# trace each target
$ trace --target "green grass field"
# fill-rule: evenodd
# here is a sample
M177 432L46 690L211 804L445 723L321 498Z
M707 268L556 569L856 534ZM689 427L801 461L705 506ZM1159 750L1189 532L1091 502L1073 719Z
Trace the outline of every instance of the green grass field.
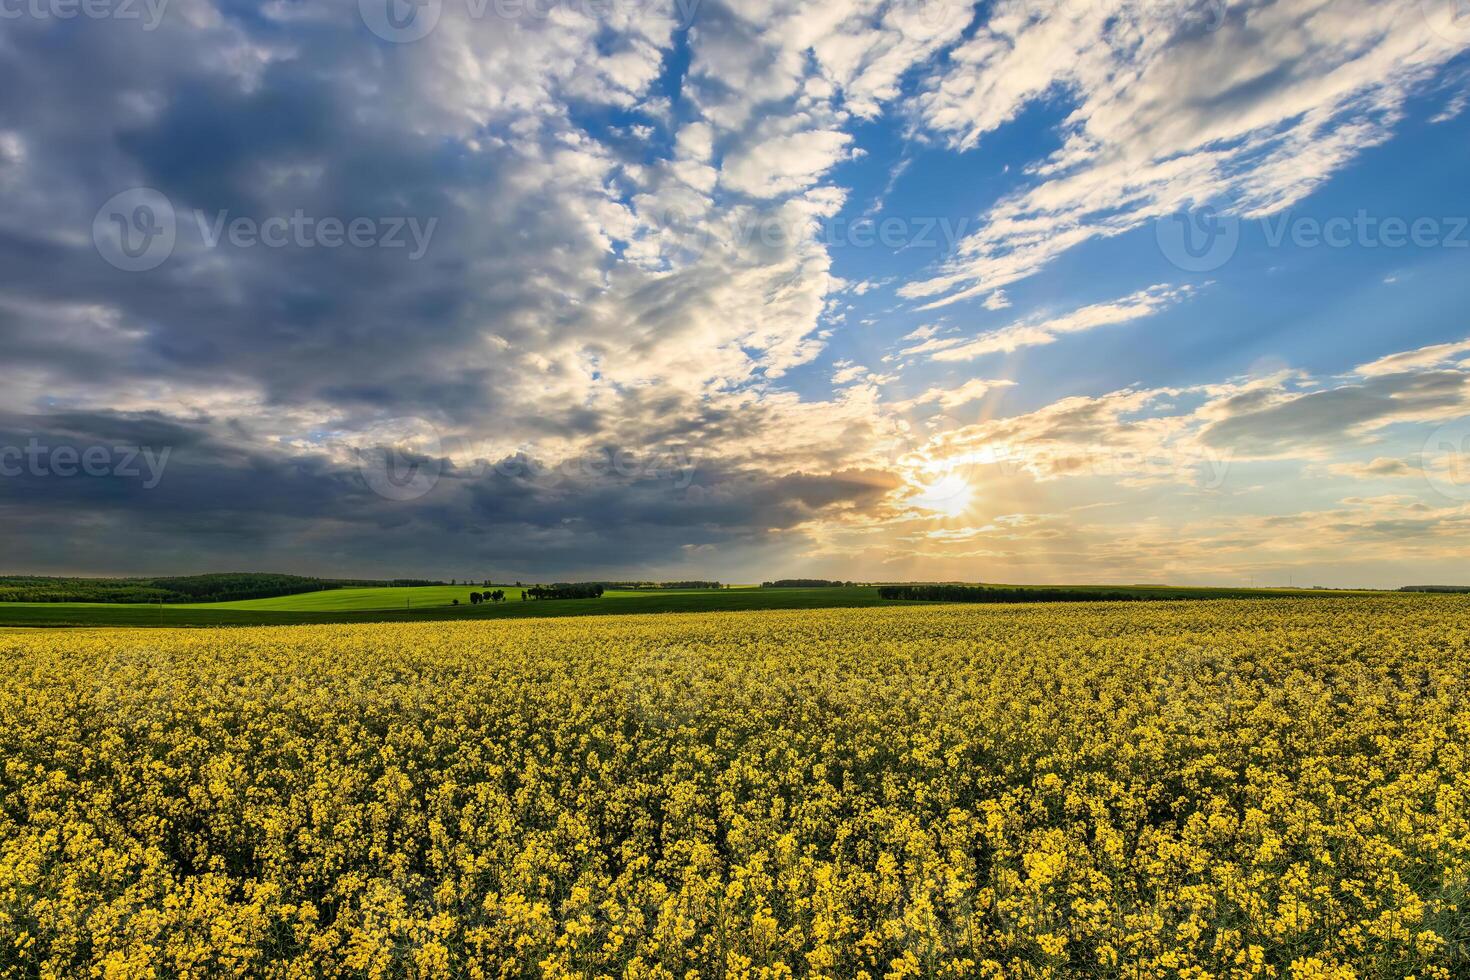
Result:
M612 590L599 599L521 601L521 588L496 586L507 593L507 602L469 606L469 592L489 590L480 586L433 586L429 587L336 589L278 597L218 603L148 605L103 603L0 603L0 627L93 627L97 626L188 627L478 619L485 618L817 608L841 608L904 604L881 599L875 586L792 589L731 588L719 590ZM1099 590L1145 598L1256 598L1285 595L1328 596L1348 593L1310 590L1209 588L1159 586L1073 586L1079 591Z
M451 606L453 600L458 599L461 604L468 604L470 592L505 591L508 601L520 601L522 589L511 586L464 586L386 587L332 589L283 596L227 602L179 604L173 608L301 612L324 611L402 610L406 609Z
M687 591L610 591L599 599L521 601L519 588L505 588L509 600L498 604L468 605L468 594L484 587L433 587L336 590L230 603L152 605L88 603L0 603L0 626L62 627L69 626L185 626L274 625L381 621L386 622L491 618L766 609L856 607L886 604L872 587L808 589L738 589ZM461 600L459 607L451 604L453 597Z

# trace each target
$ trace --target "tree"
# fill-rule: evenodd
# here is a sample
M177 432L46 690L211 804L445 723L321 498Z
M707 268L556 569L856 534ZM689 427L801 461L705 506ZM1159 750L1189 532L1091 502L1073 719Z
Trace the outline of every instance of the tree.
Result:
M469 600L472 605L479 604L483 601L484 597L480 592L471 592L469 596Z

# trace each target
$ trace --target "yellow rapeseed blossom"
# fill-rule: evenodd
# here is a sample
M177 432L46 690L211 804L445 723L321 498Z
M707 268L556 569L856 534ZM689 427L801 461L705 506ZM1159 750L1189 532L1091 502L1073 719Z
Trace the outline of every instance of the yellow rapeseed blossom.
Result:
M717 978L1089 977L1322 980L1470 977L1470 607L1459 597L1409 596L1258 601L972 606L183 631L37 631L0 635L0 978Z

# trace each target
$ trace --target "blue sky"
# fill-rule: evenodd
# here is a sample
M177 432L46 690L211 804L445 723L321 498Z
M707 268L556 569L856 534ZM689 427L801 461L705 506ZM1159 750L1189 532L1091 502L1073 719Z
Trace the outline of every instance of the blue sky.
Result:
M5 20L0 49L0 496L14 571L115 572L256 568L327 573L521 578L654 577L1236 582L1361 585L1463 580L1470 518L1470 202L1469 23L1450 0L1057 0L970 5L951 0L502 2L370 0L332 5L159 0L67 19L42 1ZM169 450L158 478L127 475L126 455ZM92 449L93 473L65 465Z
M1339 372L1377 356L1391 337L1408 348L1464 338L1465 255L1450 247L1299 247L1289 238L1275 246L1268 237L1270 220L1249 222L1239 249L1225 266L1205 273L1181 272L1161 253L1152 224L1078 248L1006 292L1012 306L992 312L973 299L939 313L960 330L996 329L1032 311L1086 306L1167 281L1207 284L1205 295L1124 329L1080 337L1064 349L1039 350L1012 366L1069 391L1099 393L1132 383L1197 383L1248 370L1258 358L1279 357L1304 370ZM870 358L887 351L903 334L937 317L898 300L893 289L937 263L944 253L943 229L933 230L936 247L857 247L848 242L847 222L858 220L880 194L886 204L877 219L895 214L918 227L932 218L962 229L988 205L1028 182L1021 168L1053 149L1060 111L1039 111L1019 120L991 145L960 153L913 145L893 126L875 126L858 145L867 155L833 170L832 178L853 188L848 205L832 225L834 271L845 279L895 282L853 300L849 321L877 320L870 330L845 332L828 347L832 357ZM1429 122L1446 104L1444 89L1406 103L1406 117L1388 143L1365 150L1360 159L1291 207L1286 215L1323 221L1364 210L1375 217L1457 215L1468 202L1463 177L1470 153L1464 126ZM1050 393L1041 385L1008 394L1023 407L1037 407ZM889 194L881 195L895 163L911 160ZM821 364L807 371L818 391L825 378ZM945 372L951 379L965 375L962 369Z

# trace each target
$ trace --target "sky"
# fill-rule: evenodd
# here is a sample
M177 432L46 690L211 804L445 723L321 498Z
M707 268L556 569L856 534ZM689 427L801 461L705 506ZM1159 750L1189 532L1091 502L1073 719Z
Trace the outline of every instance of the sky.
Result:
M266 570L349 576L519 580L833 577L846 579L1367 586L1470 582L1470 10L1462 0L821 0L268 0L0 0L0 573L109 574Z

